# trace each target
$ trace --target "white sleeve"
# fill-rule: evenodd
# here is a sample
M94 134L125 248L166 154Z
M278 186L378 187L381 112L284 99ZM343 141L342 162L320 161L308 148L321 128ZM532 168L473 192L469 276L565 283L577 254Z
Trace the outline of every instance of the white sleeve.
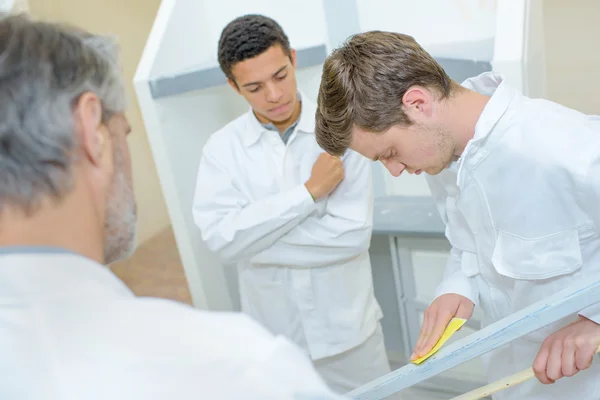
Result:
M455 248L451 248L450 254L445 268L443 280L436 289L435 298L445 294L458 294L469 299L476 305L478 305L479 293L477 288L472 278L468 277L462 270L461 265L464 262L469 262L467 258L477 257L476 255L461 251ZM471 261L477 262L476 259Z
M271 245L301 222L317 208L307 188L302 184L290 190L276 194L266 198L254 201L243 194L232 175L222 163L223 162L205 151L200 162L193 205L193 215L195 223L201 231L202 237L209 249L215 252L227 263L236 262L253 256Z
M325 214L321 217L314 215L310 216L283 236L272 246L262 251L252 258L252 263L312 267L316 267L340 263L353 258L367 251L370 245L373 223L373 198L371 165L369 160L355 152L350 151L343 157L345 174L345 178L326 200L326 207Z
M475 254L465 252L452 246L446 266L443 279L436 289L435 298L445 294L458 294L467 298L477 305L479 297L479 291L473 277L470 277L465 274L462 267L463 264L477 262ZM448 221L446 206L447 193L443 185L439 178L431 176L427 176L427 181L433 197L443 222L447 225Z
M584 209L585 209L593 221L597 232L600 232L600 151L596 151L590 162L589 168L582 184L583 188L579 192L581 197L580 200ZM579 312L579 315L583 316L599 324L600 324L600 293L598 297L599 303L586 308ZM600 272L600 266L596 266L596 271Z

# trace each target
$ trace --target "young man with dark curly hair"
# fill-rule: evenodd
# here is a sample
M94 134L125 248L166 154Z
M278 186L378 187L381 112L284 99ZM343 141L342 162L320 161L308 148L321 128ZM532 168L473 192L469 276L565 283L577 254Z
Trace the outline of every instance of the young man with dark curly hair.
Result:
M219 62L230 86L248 102L250 110L214 134L203 148L192 214L205 242L226 263L236 263L238 268L242 309L274 333L284 335L304 349L328 384L337 392L347 392L390 371L380 324L382 312L375 298L368 250L372 231L372 186L369 160L352 151L336 157L323 152L314 138L316 106L296 88L296 54L282 28L272 19L258 15L246 15L232 21L223 29L218 48Z

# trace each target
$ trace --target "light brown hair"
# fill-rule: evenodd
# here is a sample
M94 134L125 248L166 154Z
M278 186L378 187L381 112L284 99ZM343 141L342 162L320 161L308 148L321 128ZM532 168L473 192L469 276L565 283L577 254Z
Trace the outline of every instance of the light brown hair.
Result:
M455 85L440 65L410 36L404 34L378 31L371 31L351 36L343 46L333 51L324 64L318 99L318 107L316 115L316 136L318 144L326 151L334 155L342 155L351 144L353 127L357 126L369 132L381 133L398 124L408 126L412 123L402 108L402 99L407 90L414 86L421 86L432 90L442 98L450 97Z

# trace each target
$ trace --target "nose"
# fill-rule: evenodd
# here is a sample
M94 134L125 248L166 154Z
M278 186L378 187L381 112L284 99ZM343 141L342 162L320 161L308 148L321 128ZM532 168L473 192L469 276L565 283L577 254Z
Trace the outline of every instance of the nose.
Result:
M382 162L386 168L390 173L392 176L396 177L400 176L405 169L406 169L406 165L402 163L395 161L388 160L384 161L382 159Z
M266 100L272 103L276 103L280 100L282 95L282 91L278 88L276 84L272 83L266 85L266 91L265 89L266 96Z

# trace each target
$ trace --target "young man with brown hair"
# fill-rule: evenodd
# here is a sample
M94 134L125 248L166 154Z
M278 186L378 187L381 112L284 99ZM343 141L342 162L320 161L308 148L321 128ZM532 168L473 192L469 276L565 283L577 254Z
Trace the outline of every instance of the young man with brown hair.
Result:
M565 287L590 278L600 271L600 120L548 101L531 99L519 94L497 73L485 73L460 85L450 79L441 66L411 37L404 34L374 31L355 35L330 55L324 65L316 118L317 142L332 155L341 154L350 148L373 160L380 160L393 176L398 176L405 171L416 174L426 173L428 182L447 227L447 236L452 246L444 278L427 310L413 358L423 355L431 349L452 317L470 318L476 303L484 309L487 323L501 319ZM525 336L484 357L490 380L495 380L532 365L541 383L556 383L550 386L531 381L496 395L495 399L572 399L575 392L581 398L600 398L599 365L590 366L594 352L600 341L600 307L595 305L551 326Z

